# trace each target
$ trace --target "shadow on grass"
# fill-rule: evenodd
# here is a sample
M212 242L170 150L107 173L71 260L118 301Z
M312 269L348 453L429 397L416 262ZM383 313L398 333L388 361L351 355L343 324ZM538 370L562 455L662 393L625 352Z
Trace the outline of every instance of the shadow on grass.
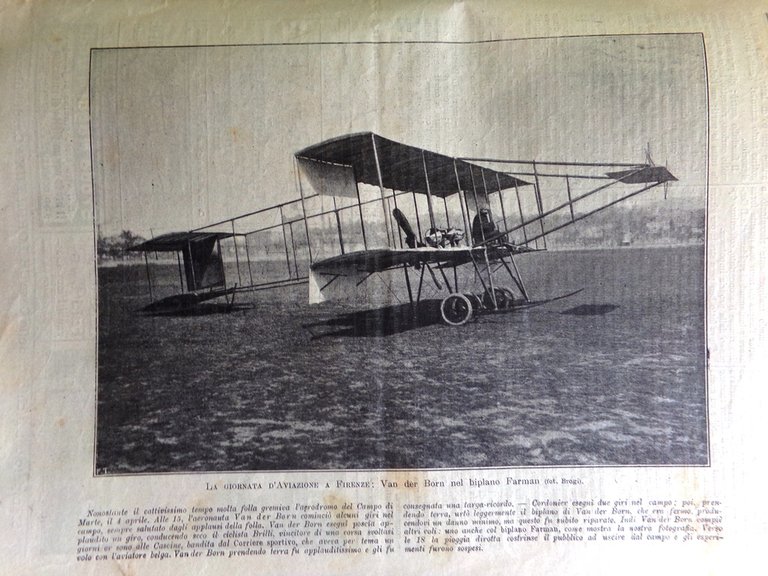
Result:
M442 318L440 309L442 300L423 300L417 305L405 304L393 305L375 309L352 312L326 320L302 325L312 336L312 340L328 337L344 336L349 337L375 337L388 336L442 323ZM549 299L522 303L510 309L481 313L479 317L489 314L505 314L524 310L573 296L583 290L576 291ZM331 328L324 332L322 328Z
M567 315L584 316L601 316L619 308L619 305L607 304L583 304L561 312L561 314Z
M394 305L376 309L353 312L318 322L303 325L312 335L313 340L328 337L342 336L361 337L368 337L387 336L404 332L414 329L441 323L440 300L426 300L416 305L406 304ZM316 332L317 328L332 328L328 331Z
M163 306L156 306L151 304L138 311L142 314L148 316L173 317L192 317L205 316L215 314L224 314L253 308L253 304L228 304L224 302L206 302L187 307Z

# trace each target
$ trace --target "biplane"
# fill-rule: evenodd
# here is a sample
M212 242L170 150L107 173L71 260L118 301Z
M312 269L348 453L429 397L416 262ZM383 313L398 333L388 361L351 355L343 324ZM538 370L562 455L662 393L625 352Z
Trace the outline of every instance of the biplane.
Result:
M422 300L425 280L444 294L440 307L442 319L449 325L463 325L478 314L508 310L532 302L515 259L532 251L547 250L547 237L590 216L644 192L676 180L666 167L655 165L648 154L644 163L588 163L453 157L391 140L370 132L340 136L305 148L293 154L299 198L190 231L159 236L132 248L146 254L161 251L176 253L182 293L152 301L153 310L182 309L209 299L225 297L230 304L239 292L279 288L308 282L310 304L347 296L375 275L402 273L409 301L416 308ZM471 269L471 288L465 287L467 274L458 274L460 266ZM147 259L151 298L152 280Z

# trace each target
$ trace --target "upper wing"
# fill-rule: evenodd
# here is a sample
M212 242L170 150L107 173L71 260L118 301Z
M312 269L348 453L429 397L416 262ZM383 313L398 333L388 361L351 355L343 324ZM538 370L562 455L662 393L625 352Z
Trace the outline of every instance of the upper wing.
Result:
M317 178L322 172L337 171L339 166L350 168L355 181L375 186L381 185L389 189L445 197L474 188L473 178L478 177L480 167L466 161L417 147L397 142L370 132L365 132L336 137L305 148L295 153L296 158L307 166L308 175ZM495 185L505 189L529 185L527 181L503 172L486 169L486 173ZM323 194L326 187L317 183L314 188L317 193ZM337 195L339 187L335 187L331 192ZM307 161L316 165L313 171Z

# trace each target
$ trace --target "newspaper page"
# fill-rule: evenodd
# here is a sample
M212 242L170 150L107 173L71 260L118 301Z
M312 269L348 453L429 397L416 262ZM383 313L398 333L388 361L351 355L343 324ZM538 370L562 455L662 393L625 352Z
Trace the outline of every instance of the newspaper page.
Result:
M766 525L759 488L763 453L757 423L765 399L766 132L766 37L768 14L760 2L405 2L37 2L2 4L0 59L2 126L0 380L3 384L2 574L366 573L742 573L753 570Z

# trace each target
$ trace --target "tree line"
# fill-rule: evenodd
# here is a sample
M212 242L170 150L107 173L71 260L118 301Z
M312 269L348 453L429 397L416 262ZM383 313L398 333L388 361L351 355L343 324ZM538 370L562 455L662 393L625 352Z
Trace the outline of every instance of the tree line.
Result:
M111 259L109 260L136 258L142 256L137 253L128 252L128 249L137 245L145 241L145 238L128 230L123 230L120 234L109 236L103 236L100 232L97 237L97 254L99 259Z

